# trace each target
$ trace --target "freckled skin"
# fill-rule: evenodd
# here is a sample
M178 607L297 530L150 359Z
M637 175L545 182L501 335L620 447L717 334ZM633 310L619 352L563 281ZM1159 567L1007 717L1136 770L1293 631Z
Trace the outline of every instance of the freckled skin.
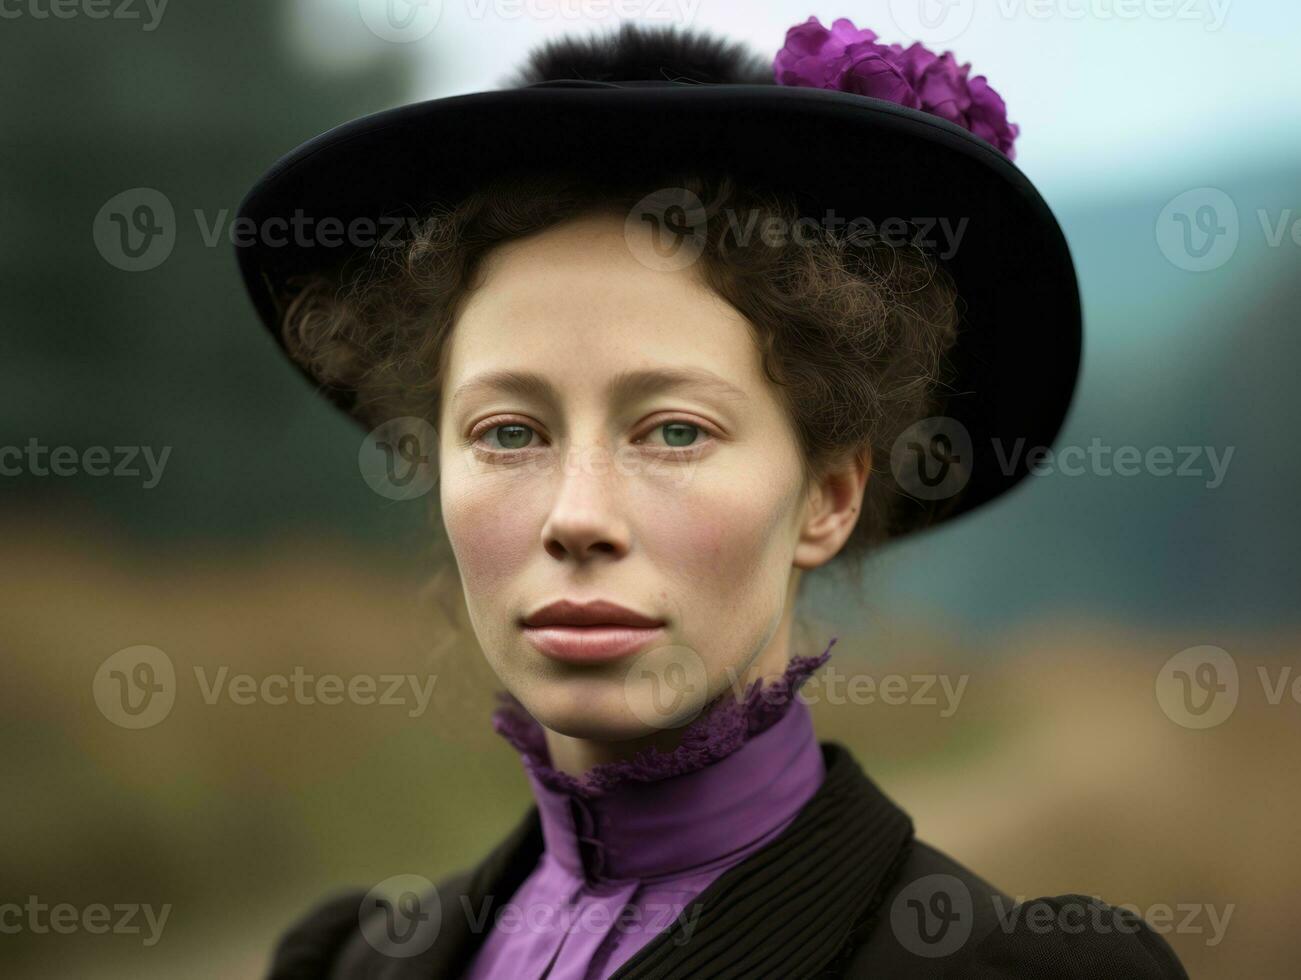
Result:
M793 599L800 571L829 561L851 531L867 475L857 466L840 493L820 484L802 488L796 436L766 377L747 321L699 280L695 266L665 272L638 262L620 215L587 215L493 249L459 316L451 339L439 422L441 507L476 634L499 679L545 727L554 764L573 772L645 747L674 745L679 730L647 723L655 681L627 677L636 655L609 664L576 666L554 662L532 647L517 626L519 617L556 598L605 598L667 622L668 642L697 653L708 681L697 703L755 678L776 676L789 660ZM695 389L656 392L627 402L608 397L605 383L619 371L668 367L704 367L744 390L739 402ZM537 372L557 387L557 403L494 391L456 402L451 397L465 380L498 369ZM665 424L699 426L675 444Z

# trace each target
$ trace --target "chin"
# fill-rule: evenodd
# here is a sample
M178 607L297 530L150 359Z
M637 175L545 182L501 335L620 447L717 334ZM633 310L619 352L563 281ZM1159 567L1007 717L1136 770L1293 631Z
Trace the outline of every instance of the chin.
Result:
M651 690L640 685L627 689L621 676L603 674L582 679L571 677L535 685L520 698L532 716L546 728L568 737L603 742L619 742L646 737L691 722L699 711L680 712L676 717L656 708L656 700Z

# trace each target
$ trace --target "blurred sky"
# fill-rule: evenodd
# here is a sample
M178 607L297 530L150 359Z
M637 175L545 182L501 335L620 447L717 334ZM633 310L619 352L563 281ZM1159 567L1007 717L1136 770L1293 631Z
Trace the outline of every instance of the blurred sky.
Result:
M937 50L948 50L986 76L1008 103L1010 119L1022 126L1017 162L1052 202L1061 203L1176 178L1193 182L1223 169L1243 170L1258 157L1301 154L1301 76L1296 47L1301 34L1301 5L1289 0L926 0L873 0L851 4L718 0L425 0L438 15L431 31L419 40L378 46L357 27L358 7L406 9L407 0L297 0L289 8L294 36L304 53L334 65L384 57L389 47L410 49L420 65L414 97L428 98L498 87L505 74L541 39L565 33L609 30L624 18L649 23L671 21L747 41L760 53L776 52L788 28L814 14L826 25L842 15L876 32L885 43L920 41ZM923 2L934 27L926 28L918 17Z

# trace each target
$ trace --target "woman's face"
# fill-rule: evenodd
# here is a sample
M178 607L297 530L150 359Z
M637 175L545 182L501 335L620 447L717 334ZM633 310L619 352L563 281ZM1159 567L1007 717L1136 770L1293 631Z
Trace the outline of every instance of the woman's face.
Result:
M581 739L625 740L682 724L771 650L788 642L783 630L807 507L794 431L763 372L750 328L742 316L698 280L694 266L664 272L638 260L649 240L627 241L624 221L616 215L588 215L497 247L486 258L480 283L464 302L450 341L439 424L441 508L477 637L500 680L546 728ZM619 656L576 662L543 651L521 621L548 603L566 599L581 603L605 599L663 623L640 649ZM509 371L518 383L491 381ZM676 382L646 372L676 373Z

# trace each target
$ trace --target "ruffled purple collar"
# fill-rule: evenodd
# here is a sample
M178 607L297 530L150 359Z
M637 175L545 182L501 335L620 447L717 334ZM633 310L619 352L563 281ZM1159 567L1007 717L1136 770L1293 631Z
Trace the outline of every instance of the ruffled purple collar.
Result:
M650 782L699 770L737 751L746 741L771 727L786 714L800 686L829 659L831 648L839 638L833 638L822 654L812 657L794 656L781 676L769 683L755 680L740 701L725 691L685 729L681 741L670 753L651 747L629 759L597 764L578 777L552 768L543 728L514 696L505 691L498 691L499 707L493 712L493 728L518 751L531 775L551 790L594 799L627 782Z

